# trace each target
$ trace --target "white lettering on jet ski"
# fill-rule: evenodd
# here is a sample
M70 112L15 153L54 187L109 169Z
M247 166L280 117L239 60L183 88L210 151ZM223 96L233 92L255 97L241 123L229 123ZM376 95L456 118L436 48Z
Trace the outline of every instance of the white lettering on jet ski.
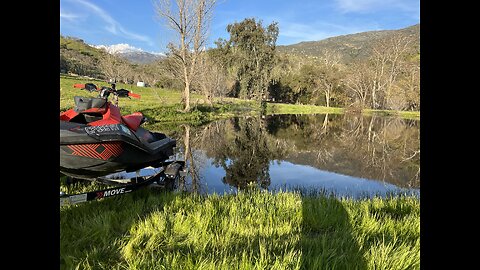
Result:
M104 192L103 197L107 197L119 194L125 193L125 187L123 188L116 189L112 190L109 190Z
M118 131L120 130L117 124L109 124L111 125L93 126L85 127L85 130L87 134L96 134L106 132Z

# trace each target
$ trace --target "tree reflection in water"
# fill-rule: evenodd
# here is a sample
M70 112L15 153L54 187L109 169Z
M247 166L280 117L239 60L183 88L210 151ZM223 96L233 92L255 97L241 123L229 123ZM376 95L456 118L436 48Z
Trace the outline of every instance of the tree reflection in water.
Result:
M183 125L182 134L176 136L187 163L189 184L183 188L196 192L200 191L208 179L203 179L202 169L212 165L224 169L225 173L222 182L236 188L244 189L253 184L266 188L271 185L270 168L271 162L287 161L296 164L306 165L326 171L357 177L384 181L401 187L420 188L420 142L419 121L390 117L368 116L343 114L337 115L277 115L264 118L260 116L240 117L217 121L198 127Z

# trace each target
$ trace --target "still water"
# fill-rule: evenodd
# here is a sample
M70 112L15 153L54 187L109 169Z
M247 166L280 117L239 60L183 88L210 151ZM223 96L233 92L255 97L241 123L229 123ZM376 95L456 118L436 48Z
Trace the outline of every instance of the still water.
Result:
M357 197L361 196L384 195L391 192L396 192L420 194L420 121L389 117L331 114L319 115L286 115L239 117L217 121L201 126L180 125L170 130L159 129L177 140L177 159L187 160L187 176L179 185L179 189L203 193L229 193L255 185L270 190L298 189L312 191L321 191L339 196Z

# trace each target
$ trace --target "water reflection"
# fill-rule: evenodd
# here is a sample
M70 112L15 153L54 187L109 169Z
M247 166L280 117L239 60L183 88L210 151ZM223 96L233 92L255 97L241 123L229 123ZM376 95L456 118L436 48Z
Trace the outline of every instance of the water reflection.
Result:
M216 121L200 127L193 127L186 125L169 134L177 139L179 157L187 160L188 176L185 183L181 183L181 189L197 192L220 192L246 188L254 184L265 188L274 189L280 186L293 187L301 186L325 189L346 195L357 193L382 193L397 187L419 189L420 181L420 144L419 121L388 117L348 115L280 115L263 117L245 117Z

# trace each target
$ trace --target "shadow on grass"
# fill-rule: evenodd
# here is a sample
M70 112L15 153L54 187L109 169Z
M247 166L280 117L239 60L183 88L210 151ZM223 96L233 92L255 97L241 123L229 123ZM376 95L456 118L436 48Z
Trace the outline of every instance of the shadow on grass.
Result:
M260 196L258 194L251 197L241 197L237 199L233 196L194 201L186 204L179 200L169 211L170 215L162 215L156 214L147 218L147 224L136 224L136 236L129 240L129 251L132 264L139 268L160 269L276 269L367 269L367 265L354 236L348 212L339 200L330 197L316 196L305 196L301 198L301 210L293 196L285 195L283 199L269 196ZM297 208L301 212L301 216L295 214Z
M97 201L88 202L72 206L65 208L60 211L60 269L76 269L77 266L80 269L90 268L97 269L103 264L108 265L116 265L122 259L118 251L124 238L127 236L131 227L140 220L152 212L162 208L164 205L168 205L174 197L171 193L163 190L155 190L143 189L124 196L108 198ZM77 183L76 189L82 188L81 185L89 185L82 183ZM85 192L85 190L75 192L78 193Z
M301 269L367 269L367 264L353 235L353 229L350 222L348 213L340 201L333 197L309 195L304 195L302 198L302 223L300 244L302 252Z

